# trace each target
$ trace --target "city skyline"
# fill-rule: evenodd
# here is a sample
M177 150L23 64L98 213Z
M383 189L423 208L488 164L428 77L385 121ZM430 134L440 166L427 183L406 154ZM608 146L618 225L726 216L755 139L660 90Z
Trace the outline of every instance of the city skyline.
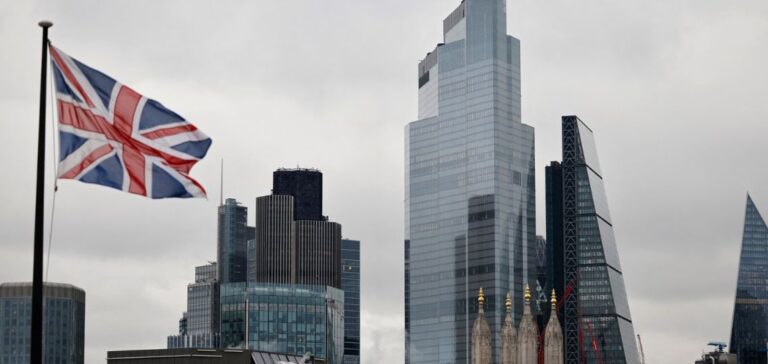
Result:
M345 235L362 240L363 360L368 363L402 358L402 188L402 126L417 115L413 65L441 37L440 21L457 6L458 1L261 4L207 6L170 3L159 6L153 16L124 4L86 5L45 1L2 4L0 39L9 48L0 61L9 70L0 76L0 105L6 110L0 130L9 169L16 171L1 183L5 204L0 214L4 253L0 258L0 281L30 281L32 173L25 172L35 157L31 145L35 129L11 121L36 121L39 31L35 23L45 17L55 22L50 35L53 43L88 63L98 65L150 97L156 97L206 131L215 140L209 156L194 171L209 192L209 201L153 202L67 181L59 182L50 279L83 287L89 296L85 359L102 360L107 350L164 346L163 337L176 331L191 268L215 257L215 211L218 201L219 159L225 158L225 195L251 204L254 197L268 194L272 169L281 166L317 167L327 173L324 210L345 226ZM747 0L738 7L708 1L695 4L629 1L623 4L508 1L508 33L522 39L523 119L536 128L537 234L544 235L544 165L559 157L559 116L573 113L584 117L598 133L602 168L610 171L606 183L636 330L642 336L648 362L671 363L695 358L709 340L728 340L736 280L745 191L749 190L758 207L768 203L762 141L768 130L761 117L767 111L761 96L768 81L761 65L768 4ZM280 136L287 133L299 135L289 147ZM84 11L99 16L83 20ZM139 30L135 19L147 20Z

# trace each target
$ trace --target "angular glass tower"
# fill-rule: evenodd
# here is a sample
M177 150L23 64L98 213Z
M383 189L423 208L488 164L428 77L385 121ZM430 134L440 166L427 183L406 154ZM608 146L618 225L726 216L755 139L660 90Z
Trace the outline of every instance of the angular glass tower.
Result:
M563 153L562 174L563 196L563 222L565 293L564 315L566 364L595 363L612 364L639 363L639 359L623 277L604 188L602 174L599 164L592 130L576 116L563 116L562 121Z
M518 40L506 34L506 6L504 0L464 0L443 22L444 40L418 64L419 119L406 126L405 215L406 265L405 270L406 363L469 363L470 327L476 316L477 304L471 297L482 286L486 293L486 317L492 333L498 331L503 315L503 301L508 290L513 296L515 318L519 322L523 309L523 289L525 282L535 288L535 210L534 135L533 128L521 122L520 71L520 46ZM499 344L494 338L494 358L498 358Z
M768 284L768 243L768 226L748 194L739 268L730 346L730 352L737 354L738 364L766 364L766 349L768 341Z

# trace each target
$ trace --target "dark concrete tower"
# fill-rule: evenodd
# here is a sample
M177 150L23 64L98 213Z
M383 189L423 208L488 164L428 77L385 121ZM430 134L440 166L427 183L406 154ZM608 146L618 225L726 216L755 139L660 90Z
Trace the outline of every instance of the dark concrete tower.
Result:
M323 220L322 209L322 172L312 169L279 169L273 173L273 195L289 195L294 197L294 220Z
M324 285L341 289L341 225L327 220L322 214L322 173L316 170L294 170L280 169L274 173L273 194L256 198L256 232L255 247L251 250L257 255L252 259L256 274L251 276L258 282L273 283L290 283Z

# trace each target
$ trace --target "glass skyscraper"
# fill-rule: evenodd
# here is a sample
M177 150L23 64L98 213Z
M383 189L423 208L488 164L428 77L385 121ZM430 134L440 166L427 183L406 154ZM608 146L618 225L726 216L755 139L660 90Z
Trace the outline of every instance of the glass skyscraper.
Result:
M360 241L354 240L342 239L341 258L342 270L341 277L345 300L344 305L344 364L360 364Z
M563 156L562 170L563 200L563 222L565 291L564 314L566 363L639 364L639 359L624 282L603 182L602 172L599 164L592 130L576 116L564 116L562 120Z
M507 291L512 294L514 316L518 323L523 311L523 289L525 284L536 287L534 135L533 128L521 122L520 66L520 45L518 40L506 34L506 5L504 0L464 0L443 22L444 40L418 64L418 120L408 124L405 130L406 148L405 192L406 288L405 297L406 363L469 363L470 327L478 310L472 296L482 286L486 293L486 317L492 333L498 331L503 315L503 302ZM494 358L498 358L500 346L493 338Z
M72 285L46 282L44 286L44 346L43 362L48 363L71 364L84 364L85 302L85 291ZM30 363L30 339L31 327L32 283L2 283L0 287L0 364Z
M732 326L730 352L737 354L738 364L766 364L766 347L768 347L768 284L768 263L768 226L751 198L748 194L738 275L737 287Z
M219 285L217 279L217 263L211 263L195 268L195 282L188 285L187 290L187 310L180 321L179 334L167 337L167 348L217 348L219 344Z
M218 274L218 279L220 283L241 282L247 281L247 241L253 239L255 234L254 227L247 227L247 208L241 205L234 199L228 198L223 205L219 206L218 211L218 243L217 250Z
M308 352L318 358L324 359L330 364L341 364L343 355L344 331L344 292L336 288L326 286L291 284L277 284L249 282L225 284L221 288L221 339L223 348L239 348L288 354L303 355Z

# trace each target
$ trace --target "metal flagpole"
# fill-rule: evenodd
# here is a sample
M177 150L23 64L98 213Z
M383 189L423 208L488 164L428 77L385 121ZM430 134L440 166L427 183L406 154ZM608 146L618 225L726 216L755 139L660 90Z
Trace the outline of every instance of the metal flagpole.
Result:
M48 44L48 30L53 24L49 21L41 21L37 24L43 29L41 75L38 146L35 217L33 275L31 336L30 359L30 364L43 364L43 351L43 228L44 218L43 214L45 171L45 146L46 92Z

